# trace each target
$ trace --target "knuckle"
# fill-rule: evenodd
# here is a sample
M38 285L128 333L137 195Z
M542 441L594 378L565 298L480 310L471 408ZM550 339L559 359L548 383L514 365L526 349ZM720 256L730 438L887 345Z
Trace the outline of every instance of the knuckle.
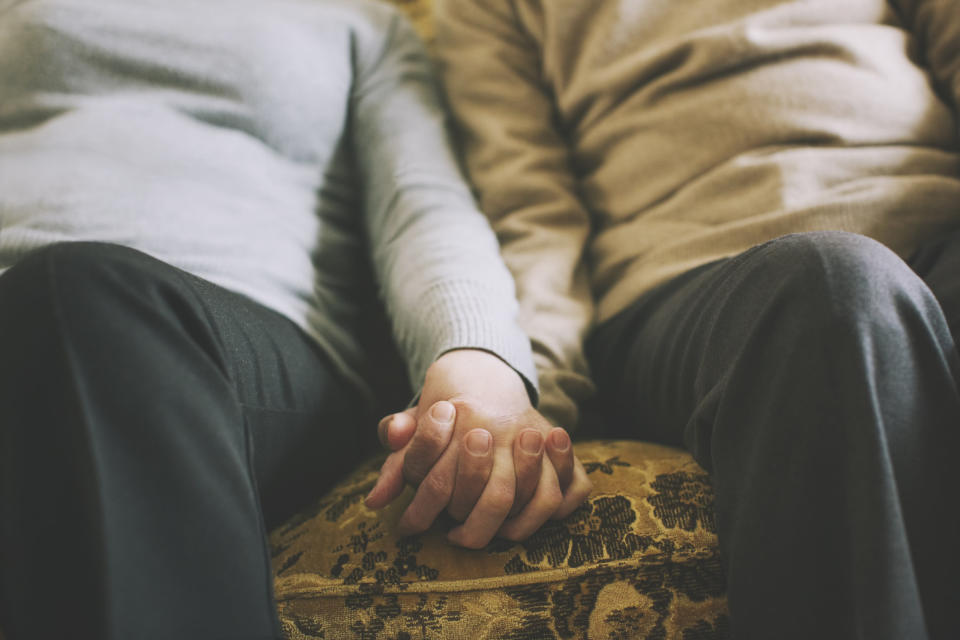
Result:
M472 409L476 404L462 394L458 393L453 395L446 400L454 405L455 409L457 409L459 414L459 410L464 409Z
M464 476L464 483L466 487L477 494L481 493L489 478L489 465L470 469L468 473Z
M505 512L509 510L513 503L515 496L515 490L512 484L504 482L496 482L491 484L488 488L489 493L487 497L489 502L490 508L498 512Z
M461 396L454 396L448 400L454 405L456 412L457 419L463 418L468 419L475 419L480 410L480 405L472 399Z
M419 485L423 482L425 474L424 468L411 459L410 461L409 456L404 462L402 470L403 476L406 482L415 486Z
M525 455L516 462L515 466L517 470L517 476L525 478L538 477L541 471L541 461L535 456L529 455Z
M425 452L436 452L444 448L447 443L447 435L446 430L432 423L427 423L431 426L424 426L419 428L417 433L420 437L417 443L417 448Z
M425 491L431 496L441 499L448 499L452 493L452 484L447 478L437 474L429 474L424 479L421 485L421 489Z
M464 476L460 475L456 481L455 491L459 500L465 502L471 498L474 502L478 499L484 488L484 479L471 475Z

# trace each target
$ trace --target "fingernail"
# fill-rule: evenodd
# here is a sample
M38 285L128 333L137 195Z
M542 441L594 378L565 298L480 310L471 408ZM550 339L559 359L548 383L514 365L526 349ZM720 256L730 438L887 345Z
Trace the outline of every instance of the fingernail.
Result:
M561 429L557 429L550 434L554 448L560 452L565 452L570 446L570 439L567 433Z
M540 433L531 430L523 432L520 436L520 448L526 453L535 455L540 453L542 445L542 437Z
M489 451L491 442L491 437L489 433L484 430L474 430L467 434L465 441L466 448L475 455L484 455Z
M436 402L431 409L431 416L440 423L447 423L453 420L455 412L455 408L451 403L444 401Z

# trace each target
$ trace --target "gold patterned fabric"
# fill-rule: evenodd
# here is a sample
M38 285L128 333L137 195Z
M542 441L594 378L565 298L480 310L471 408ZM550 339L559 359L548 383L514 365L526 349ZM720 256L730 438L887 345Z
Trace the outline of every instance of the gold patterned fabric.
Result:
M444 536L453 521L439 522L422 536L399 537L393 528L413 494L411 489L383 512L370 511L362 503L376 478L382 456L368 462L309 509L275 530L271 536L278 608L285 635L292 640L323 638L393 639L434 638L509 639L589 638L706 640L728 637L723 577L716 544L712 491L707 475L685 451L630 441L591 441L574 445L595 487L588 501L563 521L551 521L521 544L497 539L482 551L449 546Z

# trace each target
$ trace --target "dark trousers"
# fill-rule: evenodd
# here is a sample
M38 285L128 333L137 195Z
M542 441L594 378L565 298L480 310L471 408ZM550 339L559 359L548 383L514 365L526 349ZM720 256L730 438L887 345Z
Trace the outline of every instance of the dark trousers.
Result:
M357 393L339 378L314 342L289 320L253 302L128 248L94 243L69 243L34 252L0 277L0 614L0 625L9 639L193 639L266 640L280 637L265 530L319 494L358 461L362 448L365 411Z
M955 467L960 448L960 397L958 393L960 314L960 235L927 245L907 264L882 245L860 236L835 231L787 235L729 259L700 267L656 289L598 328L588 348L612 436L638 437L686 447L712 475L716 493L716 523L726 574L734 638L908 640L960 638L960 478Z

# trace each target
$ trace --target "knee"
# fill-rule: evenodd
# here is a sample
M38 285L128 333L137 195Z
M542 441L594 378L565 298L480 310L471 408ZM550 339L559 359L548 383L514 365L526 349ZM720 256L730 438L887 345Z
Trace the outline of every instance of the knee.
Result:
M146 294L148 290L144 264L153 259L135 250L103 243L78 242L52 245L31 253L18 262L0 277L0 349L5 355L6 363L16 370L41 372L46 367L52 376L53 364L43 362L46 356L55 353L55 344L66 344L107 350Z
M922 280L890 249L878 242L861 235L837 231L821 231L786 235L761 246L755 253L744 282L750 286L767 286L769 301L779 311L787 313L792 321L806 324L818 332L852 325L863 327L889 319L891 312L905 308L935 310L936 304Z
M11 277L26 279L38 287L48 286L51 280L67 279L67 284L79 284L82 279L94 284L112 270L135 268L140 264L145 264L154 259L135 249L110 243L87 241L76 241L51 244L31 252L11 267L8 273Z
M118 245L96 242L67 242L47 246L30 253L5 272L0 280L0 313L16 316L21 325L28 323L31 317L61 316L75 305L87 315L95 314L99 308L117 310L117 285L127 282L127 287L134 287L135 274L142 271L153 259L139 251Z

